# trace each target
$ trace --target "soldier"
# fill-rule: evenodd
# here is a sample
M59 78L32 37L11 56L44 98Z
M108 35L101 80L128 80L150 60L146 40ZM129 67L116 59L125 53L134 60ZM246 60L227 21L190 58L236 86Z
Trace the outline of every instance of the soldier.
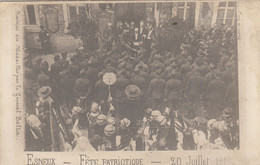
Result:
M138 70L139 71L135 71L135 72L131 79L130 78L131 83L139 87L140 89L141 94L139 95L144 96L145 96L147 89L146 85L146 81L145 77L141 75L142 72Z
M104 74L99 74L99 78L100 77L98 81L96 82L95 87L95 100L103 106L107 100L108 98L109 93L108 93L109 91L108 86L104 83L102 77L103 79L102 75ZM104 111L103 113L105 113ZM103 111L103 108L102 109Z
M83 69L80 73L80 78L76 79L76 81L75 81L73 90L75 94L77 100L80 106L81 107L85 110L86 110L87 102L85 102L89 99L91 91L92 91L91 84L91 83L87 77L85 76L85 72Z
M59 79L59 74L63 69L63 67L60 62L60 56L58 55L57 54L54 58L54 62L51 66L51 75L52 79L53 79L57 82L58 82L60 78Z
M161 78L160 71L157 71L156 73L156 77L150 81L150 83L148 89L148 96L149 94L151 101L151 105L150 103L151 107L149 108L155 109L159 109L159 108L162 104L164 98L164 94L165 80Z
M177 71L175 70L174 69L171 73L171 78L166 82L165 89L165 95L166 101L169 107L169 108L174 109L180 105L180 99L182 98L182 94L183 90L182 83L179 79L176 78Z
M116 99L120 99L119 100L125 97L125 89L130 83L130 82L126 77L126 72L127 71L123 70L119 72L118 72L117 76L117 80L116 81L113 85L111 91L112 89L111 93L112 91L112 97Z
M207 87L207 93L206 91L207 100L207 104L209 112L209 114L208 112L210 118L217 118L220 114L223 107L223 101L225 93L225 88L226 90L225 84L220 78L218 74L216 77L216 79L212 80Z
M71 62L69 65L69 69L71 74L76 77L79 76L80 71L81 69L79 64L78 61L77 61L75 56L74 56L70 58L70 62Z
M93 86L93 88L95 84L98 79L98 72L97 67L98 63L97 58L96 60L94 56L92 56L89 61L88 64L88 66L86 71L86 75L89 79L91 82Z
M200 108L200 105L203 92L205 87L204 86L204 80L201 76L197 69L195 67L192 72L189 75L186 86L186 92L185 92L187 96L192 109L190 109L189 116L193 119Z
M37 76L37 82L40 88L41 87L50 85L50 77L46 74L43 72L41 73Z
M224 101L225 99L225 104L227 107L231 107L232 108L234 112L233 114L234 116L238 116L238 85L235 78L234 77L233 75L232 77L232 82L229 84L228 85L226 89L225 94Z

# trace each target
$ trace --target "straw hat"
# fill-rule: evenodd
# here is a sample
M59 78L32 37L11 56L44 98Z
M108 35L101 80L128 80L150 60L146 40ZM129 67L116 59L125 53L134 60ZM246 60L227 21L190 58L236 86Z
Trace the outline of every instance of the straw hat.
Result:
M115 127L112 125L108 125L104 128L104 132L106 136L111 136L115 134Z
M42 87L38 90L37 95L42 98L48 97L49 96L51 92L51 88L49 86L46 86Z
M98 116L99 114L100 116L100 112L98 111L94 112L92 112L88 115L93 118L94 118Z
M106 122L106 116L103 114L101 114L97 116L96 120L96 124L99 125L104 125Z
M82 111L81 107L75 106L72 108L72 115L76 115Z
M110 125L115 125L116 121L114 117L110 116L108 116L106 120L107 124Z
M138 86L134 85L128 85L125 90L125 92L127 96L130 100L135 100L140 94L140 90Z

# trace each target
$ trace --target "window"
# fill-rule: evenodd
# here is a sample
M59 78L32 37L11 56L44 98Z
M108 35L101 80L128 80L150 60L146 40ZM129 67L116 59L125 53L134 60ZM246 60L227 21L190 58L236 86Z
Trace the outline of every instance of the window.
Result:
M177 16L182 19L185 20L189 17L190 9L191 3L189 2L178 2L177 5Z
M37 7L33 5L26 5L25 10L25 14L26 20L25 20L27 25L37 25L37 20L38 22L37 18L37 16L36 12L37 14L36 10L37 12Z
M234 24L235 20L236 10L236 2L219 2L217 15L216 22L218 25L223 24L230 26Z
M68 10L69 22L75 18L76 18L76 16L83 12L87 12L86 11L85 5L79 5L81 4L77 5L70 5L68 6Z

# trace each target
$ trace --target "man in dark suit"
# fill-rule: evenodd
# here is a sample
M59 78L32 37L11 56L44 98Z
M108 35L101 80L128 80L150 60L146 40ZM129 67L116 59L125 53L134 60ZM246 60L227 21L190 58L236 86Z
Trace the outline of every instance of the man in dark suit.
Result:
M112 47L114 39L114 33L115 35L114 30L112 26L112 23L108 23L107 27L106 28L103 33L103 37L106 45L106 47L108 51L112 50Z
M191 118L194 118L196 114L200 108L200 99L202 96L205 87L204 85L204 81L205 81L201 75L200 75L199 71L194 68L192 72L188 75L186 87L186 92L189 101L191 105L192 109L190 109L190 113L189 114Z
M143 35L144 37L145 43L145 47L148 52L152 51L151 50L152 41L154 40L155 36L155 32L151 23L152 22L147 22L147 30L145 34Z
M130 45L130 47L136 50L140 50L140 46L142 41L141 37L139 33L138 28L135 28L134 31L135 32L131 34Z
M42 51L44 54L48 54L50 51L50 46L49 39L50 35L44 28L44 26L40 26L41 30L39 33L39 37L42 47Z
M143 38L146 33L147 35L147 30L144 25L145 25L143 21L140 21L139 32L140 36Z

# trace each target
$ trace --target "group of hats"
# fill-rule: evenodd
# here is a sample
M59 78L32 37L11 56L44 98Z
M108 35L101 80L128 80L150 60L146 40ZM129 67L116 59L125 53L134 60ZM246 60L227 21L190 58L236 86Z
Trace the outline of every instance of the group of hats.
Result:
M115 134L116 130L115 125L114 127L114 122L112 123L107 123L109 124L105 126L104 131L105 135L108 136L113 136ZM120 127L121 129L125 129L129 127L131 123L129 119L125 118L124 118L120 120Z

